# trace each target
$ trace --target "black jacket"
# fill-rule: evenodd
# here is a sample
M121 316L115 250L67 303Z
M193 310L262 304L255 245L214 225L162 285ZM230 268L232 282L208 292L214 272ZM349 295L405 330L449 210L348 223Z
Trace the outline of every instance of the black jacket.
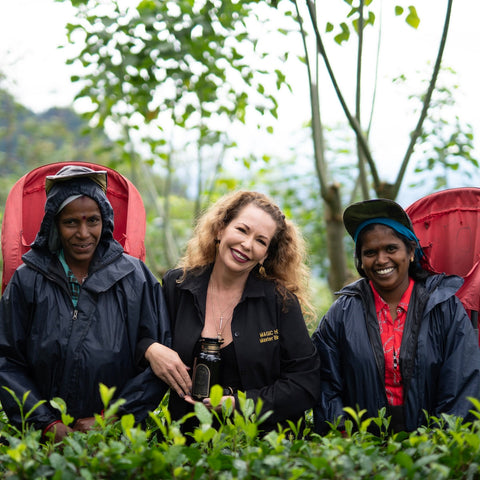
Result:
M282 299L272 282L261 279L252 272L249 276L241 299L234 311L231 326L235 352L243 389L249 399L263 399L264 411L272 410L273 414L263 428L270 428L287 419L296 420L315 404L319 396L319 358L309 336L297 298L289 293L286 309L282 303ZM163 282L165 297L172 325L173 348L177 351L185 364L191 367L193 363L193 352L204 325L207 288L212 268L207 268L197 275L191 273L181 284L175 283L182 273L179 269L167 272ZM170 396L170 408L173 418L179 418L191 408L172 390Z
M29 420L37 428L42 428L60 417L60 413L49 404L50 398L59 397L66 401L67 412L76 419L91 416L104 408L99 395L99 383L116 388L115 397L127 400L122 411L133 413L138 421L144 420L149 411L157 407L167 388L153 373L150 368L142 369L135 362L135 349L139 338L149 337L170 345L170 329L161 286L142 261L122 253L123 249L113 238L113 212L105 196L91 181L72 184L72 189L52 189L47 199L44 218L38 235L30 251L23 256L24 264L18 268L8 285L0 302L0 385L10 387L21 400L26 391L30 392L26 403L25 412L42 399L46 402L37 407ZM89 277L83 282L76 309L73 304L65 273L56 255L49 252L48 239L58 206L73 193L84 193L96 200L100 207L103 223L102 237L90 266ZM0 400L11 422L18 427L21 423L20 413L11 395L0 387Z
M460 277L438 275L427 278L426 283L415 283L406 319L400 352L400 366L404 387L405 430L412 431L425 422L424 410L435 416L445 413L466 417L472 406L467 397L477 397L480 392L480 349L470 321L455 293L462 283ZM379 408L387 407L384 377L384 356L375 309L373 294L367 280L362 279L341 290L338 298L321 321L313 337L321 358L322 391L320 401L314 410L315 430L319 433L325 433L329 427L325 422L332 422L340 415L345 415L343 408L347 406L367 410L366 417L377 416Z

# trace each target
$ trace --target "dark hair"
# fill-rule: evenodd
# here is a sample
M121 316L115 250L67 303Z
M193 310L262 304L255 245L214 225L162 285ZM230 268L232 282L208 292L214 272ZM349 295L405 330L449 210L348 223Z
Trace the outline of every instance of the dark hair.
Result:
M380 224L375 223L366 226L359 234L357 240L355 247L355 255L354 260L357 271L362 277L367 278L367 276L361 265L361 249L362 247L364 234ZM409 264L408 275L415 281L422 281L432 274L431 272L425 269L421 264L417 255L415 255L414 261ZM409 239L392 228L387 226L394 234L398 238L404 243L409 252L415 251L416 247L413 241Z

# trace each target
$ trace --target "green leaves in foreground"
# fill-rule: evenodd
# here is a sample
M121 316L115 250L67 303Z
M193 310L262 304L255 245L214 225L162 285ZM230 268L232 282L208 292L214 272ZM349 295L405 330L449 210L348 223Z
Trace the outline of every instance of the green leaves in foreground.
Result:
M367 419L364 411L346 410L349 419L345 421L348 434L343 434L334 428L324 437L309 433L310 414L306 422L290 423L288 428L279 428L266 434L261 432L262 423L266 417L261 405L239 393L239 408L233 411L232 405L225 404L216 412L207 410L203 404L197 404L194 412L179 421L171 421L166 398L143 427L136 424L132 415L117 418L120 399L110 406L114 391L102 387L101 395L106 405L104 417L98 415L96 427L86 434L75 432L58 445L40 443L40 432L26 429L22 432L12 429L1 416L0 476L11 479L118 479L209 479L213 478L258 479L282 478L295 479L419 479L423 480L480 478L480 400L472 399L476 421L464 424L457 418L450 416L429 419L429 424L412 433L386 434L389 421L381 411L378 418ZM190 435L182 433L181 428L186 420L197 418L198 426ZM221 391L213 388L211 396L214 405L221 406ZM375 425L383 433L379 437L369 433L369 427ZM59 398L54 403L63 412L64 404Z

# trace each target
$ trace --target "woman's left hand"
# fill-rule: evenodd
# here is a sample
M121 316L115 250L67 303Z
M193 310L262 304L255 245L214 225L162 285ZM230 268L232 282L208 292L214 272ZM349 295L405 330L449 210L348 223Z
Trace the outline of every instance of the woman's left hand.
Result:
M220 404L218 405L214 408L212 405L209 397L203 399L202 403L210 410L214 410L217 412L221 412L223 403L226 402L227 399L231 399L232 404L232 408L235 409L235 397L233 396L222 396L221 399ZM198 402L191 397L190 395L186 395L184 398L185 401L193 405Z

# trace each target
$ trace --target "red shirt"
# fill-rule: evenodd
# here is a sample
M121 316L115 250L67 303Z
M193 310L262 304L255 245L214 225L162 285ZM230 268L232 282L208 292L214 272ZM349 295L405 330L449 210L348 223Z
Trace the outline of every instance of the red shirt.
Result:
M400 369L399 360L401 344L408 307L413 289L414 282L410 277L408 287L402 296L400 302L397 307L397 317L394 321L391 316L388 304L383 300L373 286L372 281L370 284L374 295L377 318L379 325L381 339L383 347L385 362L385 385L387 400L389 405L396 406L403 404L403 384Z

